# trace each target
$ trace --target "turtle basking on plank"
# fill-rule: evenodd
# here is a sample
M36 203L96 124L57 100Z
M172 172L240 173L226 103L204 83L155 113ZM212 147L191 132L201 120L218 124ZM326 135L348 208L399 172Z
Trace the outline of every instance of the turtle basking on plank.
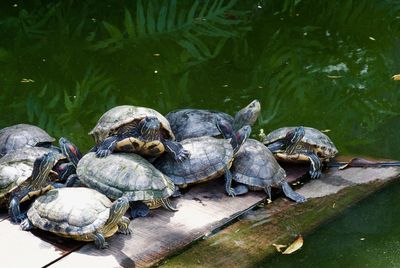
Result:
M171 126L171 128L176 137L177 142L190 138L205 136L220 137L221 133L216 125L216 119L219 118L226 121L233 126L235 131L246 125L252 126L256 121L260 113L261 108L259 100L253 100L251 103L236 113L235 118L225 113L217 111L197 109L183 109L174 111L167 114L166 116Z
M69 188L54 189L36 199L30 208L27 213L27 217L21 224L22 230L29 230L34 227L51 232L62 237L70 238L81 241L94 241L97 248L102 249L106 248L110 245L104 240L117 232L127 235L131 234L129 227L130 220L123 216L129 207L129 202L127 198L123 197L119 198L112 203L106 196L92 189L81 187Z
M173 156L176 161L181 161L189 157L188 153L184 150L180 144L174 141L175 137L166 118L156 111L150 108L127 105L114 107L101 116L97 124L89 133L94 139L97 145L91 150L96 152L96 157L106 157L114 151L134 152L144 156L156 157L160 155L165 151Z
M12 151L16 150L23 147L35 147L33 146L41 147L45 147L50 148L55 139L49 135L46 131L36 126L27 124L19 124L7 127L0 130L0 157L1 157Z
M287 181L285 180L286 174L285 170L280 166L268 148L262 143L253 139L248 139L241 147L234 159L231 169L233 180L240 184L235 189L235 191L238 195L247 193L248 190L264 190L268 195L269 199L271 199L271 187L281 187L285 196L286 196L296 202L302 202L306 201L305 197L293 191Z
M233 137L230 139L221 139L208 136L186 139L180 143L191 155L190 159L181 162L177 162L167 155L162 156L153 163L160 171L169 176L176 186L183 188L188 185L208 181L217 178L225 174L226 181L225 186L226 193L232 196L236 195L235 191L231 186L232 177L229 169L235 154L239 149L241 145L248 137L251 131L251 126L243 126L236 134L232 134L233 130L228 122L221 119L217 119L217 126L225 136ZM179 195L178 190L174 195Z
M309 173L312 178L320 178L323 162L327 162L334 157L339 152L328 136L318 130L313 128L299 126L301 127L284 127L273 131L267 135L263 135L261 138L263 143L268 147L278 160L293 162L302 162L306 161L311 163L311 165Z
M177 210L170 205L169 197L174 193L174 184L169 178L158 170L150 163L145 159L137 154L123 153L112 154L105 158L100 158L96 157L95 153L91 152L82 157L78 164L77 173L80 181L87 186L96 190L104 194L111 199L114 200L120 197L125 196L131 203L131 214L132 218L139 216L145 216L149 213L149 208L156 208L162 206L168 210L173 211Z

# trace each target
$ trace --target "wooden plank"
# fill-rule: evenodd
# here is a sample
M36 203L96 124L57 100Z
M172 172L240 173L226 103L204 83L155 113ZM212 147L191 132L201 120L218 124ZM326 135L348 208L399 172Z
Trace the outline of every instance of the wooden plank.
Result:
M156 263L173 253L183 248L194 241L210 233L215 229L231 221L242 212L262 201L265 197L265 192L252 192L246 195L232 198L226 195L224 191L224 185L218 180L207 184L197 185L193 187L181 197L173 200L179 211L174 213L159 209L152 211L150 216L133 220L130 225L134 233L130 236L117 235L109 239L110 248L105 250L96 250L93 244L88 244L51 265L51 267L73 267L85 263L89 263L95 267L145 267Z
M0 251L1 267L41 267L47 264L77 248L77 244L72 244L70 247L62 248L55 246L39 237L36 235L44 235L41 233L34 233L22 231L18 224L13 224L7 219L6 219L0 223L0 236L1 240L0 247Z

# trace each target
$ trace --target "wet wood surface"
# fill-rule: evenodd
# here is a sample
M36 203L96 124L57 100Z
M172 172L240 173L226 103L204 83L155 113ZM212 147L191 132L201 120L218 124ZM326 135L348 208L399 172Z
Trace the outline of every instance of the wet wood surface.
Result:
M80 267L86 263L94 267L147 267L158 263L169 256L180 252L192 243L215 232L235 221L241 215L264 201L266 196L264 192L251 192L244 196L231 198L225 194L223 179L195 186L185 190L183 196L172 200L172 202L180 211L174 213L167 211L162 208L151 211L149 217L132 220L130 226L133 232L131 236L117 234L107 240L111 246L104 250L97 250L93 243L85 243L64 239L44 231L27 232L20 230L19 226L10 222L4 210L0 212L0 249L1 267ZM289 181L293 182L298 179L306 177L308 167L299 165L285 166ZM337 173L330 171L321 179L325 183L335 177L338 190L358 182L353 181L345 182L337 179ZM305 182L307 186L296 190L311 198L314 192L319 192L314 188L322 185L313 185L321 182L315 181ZM284 199L286 206L293 206L293 202L283 198L278 198L282 192L276 189L273 193L273 199L279 200ZM361 179L366 173L360 174L352 168L347 171L347 176ZM380 171L371 170L374 175L368 178L382 177ZM301 182L295 187L302 187ZM271 208L270 212L276 210ZM331 194L329 191L324 194Z

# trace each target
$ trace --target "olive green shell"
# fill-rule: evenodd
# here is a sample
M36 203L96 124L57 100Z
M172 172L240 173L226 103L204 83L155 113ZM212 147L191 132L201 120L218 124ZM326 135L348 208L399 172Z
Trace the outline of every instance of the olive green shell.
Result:
M224 167L230 167L233 157L233 149L228 140L209 137L208 136L195 138L187 139L179 143L190 153L190 158L180 162L176 161L168 155L164 155L156 160L154 164L159 170L170 177L175 184L184 186L187 184L198 183L216 178L224 174Z
M37 147L24 147L17 150L11 152L6 155L0 159L0 204L6 199L9 193L10 193L25 182L30 178L32 173L34 161L38 158L50 152L55 152L49 148ZM57 160L65 159L65 156L61 154L56 154Z
M262 189L268 186L278 186L282 180L284 180L286 176L284 169L280 166L268 148L260 142L253 139L248 139L241 147L236 155L232 165L231 170L233 176L233 180L254 187L253 189Z
M56 140L45 131L37 126L26 124L19 124L11 126L7 127L0 130L0 157L3 156L9 152L13 151L26 146L35 146L41 143L51 143Z
M308 127L304 127L305 131L305 134L300 145L300 147L307 149L312 150L323 160L327 160L334 157L338 152L337 148L335 146L328 136L316 129ZM296 127L283 127L271 132L266 136L262 142L265 144L269 144L284 138L288 132L294 129Z
M101 143L105 139L114 133L117 129L126 124L131 123L135 121L140 120L148 116L152 116L157 118L161 124L161 128L167 139L175 140L175 137L168 121L163 115L156 111L150 108L133 106L129 105L124 105L122 106L117 106L111 109L102 115L95 127L89 132L89 135L92 135L96 143Z
M64 237L69 237L79 240L88 241L92 240L89 235L104 226L108 219L110 214L110 209L112 202L104 195L92 189L81 187L63 188L50 190L47 194L38 197L28 211L27 216L33 225L43 230L52 232ZM110 237L113 233L106 235Z
M89 187L99 191L112 199L116 199L124 195L131 201L149 201L166 198L172 195L174 191L174 185L170 179L159 171L150 163L139 155L127 153L112 154L105 158L100 158L96 157L95 153L88 153L79 161L77 169L77 175L82 182Z

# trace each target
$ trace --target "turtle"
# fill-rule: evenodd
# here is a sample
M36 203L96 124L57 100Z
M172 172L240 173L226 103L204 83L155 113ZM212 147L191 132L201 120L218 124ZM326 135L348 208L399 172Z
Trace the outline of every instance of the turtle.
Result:
M182 109L173 111L167 114L166 116L176 137L177 142L190 138L205 136L220 137L222 136L216 125L216 119L219 118L226 121L233 126L235 131L246 125L252 126L256 121L261 111L261 106L259 100L253 100L251 103L236 113L235 118L225 113L211 110L193 109Z
M90 151L95 151L97 157L106 157L114 151L133 152L143 155L143 156L156 157L160 155L165 151L173 156L176 161L181 161L189 157L188 153L184 150L180 144L174 141L175 137L166 118L158 112L150 108L128 105L124 105L114 107L102 115L95 127L89 133L94 139L97 145Z
M169 178L158 170L144 158L137 154L123 153L112 154L105 158L97 158L94 152L90 152L84 155L78 164L77 171L78 178L83 184L104 194L111 199L114 200L122 196L126 196L131 203L131 209L130 213L132 218L139 216L143 217L147 215L150 208L156 208L162 206L168 210L173 211L177 210L170 204L169 197L174 193L174 184Z
M269 149L262 143L253 139L248 139L241 147L234 159L231 169L233 181L234 181L240 184L235 189L236 195L247 193L248 190L263 190L267 193L270 200L271 200L271 187L281 187L286 196L296 202L302 202L307 201L305 197L293 191L288 182L285 180L286 174L285 170L280 166Z
M315 128L299 126L300 127L283 127L273 131L267 135L261 135L262 142L268 147L278 160L289 161L289 162L308 161L311 163L309 173L311 178L318 178L321 176L322 162L327 162L334 157L339 152L328 136Z
M100 249L108 248L109 244L104 240L117 232L128 235L132 232L129 227L130 221L124 214L129 207L129 202L126 197L122 197L112 202L104 195L92 189L81 187L76 187L72 188L67 188L53 189L41 196L37 198L27 212L27 217L21 224L21 228L26 231L36 227L43 230L51 232L61 237L70 238L81 241L94 241L95 245Z
M166 154L155 160L154 164L160 171L169 176L177 187L176 191L174 195L177 196L181 195L178 188L184 188L188 185L208 181L212 179L217 178L224 174L226 179L225 186L226 193L231 196L237 195L231 185L232 177L229 169L235 154L239 150L240 146L248 137L252 128L248 125L243 126L236 134L226 134L233 131L228 121L218 118L217 125L223 135L235 137L235 141L232 139L222 139L209 136L205 136L186 139L181 142L182 146L191 154L191 158L181 162L176 162Z
M19 149L11 152L0 159L0 203L3 206L8 203L10 216L13 221L18 222L25 216L20 211L20 203L30 199L32 197L40 194L54 187L62 187L72 185L69 181L73 181L76 176L73 167L68 161L66 155L60 153L49 148L39 147L23 147ZM61 146L71 146L68 140L59 141ZM67 152L72 155L76 150ZM69 159L73 156L68 156Z
M0 158L9 152L13 151L22 147L28 146L51 147L55 139L49 135L46 131L36 126L28 124L19 124L6 127L0 130Z

